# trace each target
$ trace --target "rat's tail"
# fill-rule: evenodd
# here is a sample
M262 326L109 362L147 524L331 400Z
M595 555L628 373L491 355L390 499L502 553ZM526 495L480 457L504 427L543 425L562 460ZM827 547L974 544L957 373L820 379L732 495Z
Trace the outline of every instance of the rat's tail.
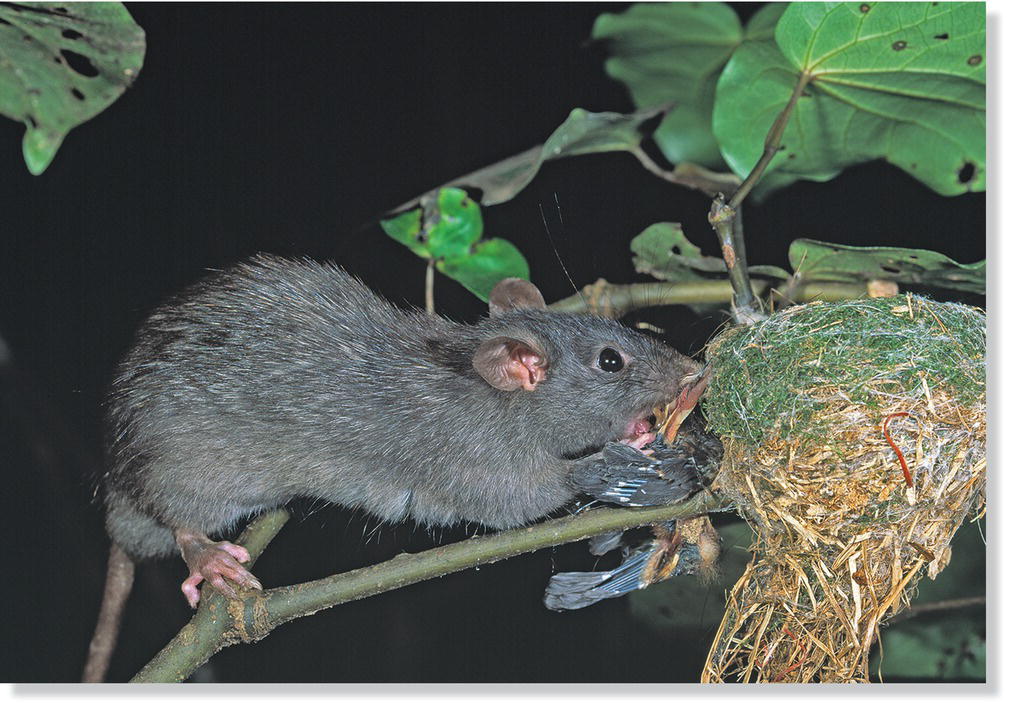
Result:
M82 682L102 682L105 677L117 640L124 608L132 586L134 574L134 564L126 554L117 544L113 543L110 550L106 580L101 607L94 634L91 641L85 666L82 677Z

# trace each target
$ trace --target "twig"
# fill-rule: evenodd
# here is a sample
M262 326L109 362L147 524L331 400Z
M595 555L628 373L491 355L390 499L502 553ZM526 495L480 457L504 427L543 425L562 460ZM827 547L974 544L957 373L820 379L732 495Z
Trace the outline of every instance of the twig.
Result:
M133 678L132 682L167 682L182 681L220 649L238 642L253 642L262 639L274 628L286 622L343 603L547 547L572 542L609 531L632 528L673 519L682 519L728 508L729 502L705 491L684 502L666 506L596 510L527 527L476 538L414 554L402 554L386 562L311 582L268 590L262 594L251 593L229 602L218 593L206 592L196 616ZM256 555L284 523L288 514L273 512L253 522L241 540L259 545L256 551L248 545L251 555Z
M740 207L746 196L758 182L781 145L782 138L792 112L811 77L808 73L803 73L799 77L791 97L772 125L765 139L763 152L757 163L743 182L738 187L730 200L726 201L721 193L715 197L708 218L718 237L734 293L732 312L734 320L739 323L749 323L758 321L763 318L749 284L745 247L741 223Z
M729 201L727 205L733 209L738 209L748 194L762 176L764 171L780 148L782 138L792 112L799 99L812 77L808 72L803 72L796 83L792 95L785 107L778 115L765 138L763 154L757 163Z
M206 582L198 610L189 623L137 674L132 678L131 682L178 682L184 680L197 668L205 663L211 656L222 648L242 640L239 634L240 627L233 621L239 619L244 609L244 601L229 601L219 594L211 591ZM251 522L236 541L250 552L252 566L260 555L289 519L289 513L283 509L277 509L261 516ZM245 602L250 602L251 598L247 595Z
M586 312L593 306L597 312L611 312L617 318L640 308L676 304L725 304L731 300L733 293L732 285L726 280L711 280L682 283L642 283L619 285L600 280L594 284L586 286L579 293L551 304L550 309L566 312ZM833 301L861 298L866 295L865 283L817 282L806 282L792 292L793 300L798 302L814 300ZM769 285L767 280L754 279L749 281L752 292L758 296L766 292Z
M742 181L733 173L719 173L693 163L685 162L680 163L671 170L665 170L655 162L641 147L638 146L630 151L649 172L669 182L698 190L712 197L719 193L729 192L738 188Z
M427 265L425 281L425 302L426 312L431 314L435 313L434 292L434 275L435 261L430 259Z
M924 613L948 611L969 607L985 605L987 600L986 596L971 596L973 597L958 598L911 606L890 619L882 623L881 627L885 628Z

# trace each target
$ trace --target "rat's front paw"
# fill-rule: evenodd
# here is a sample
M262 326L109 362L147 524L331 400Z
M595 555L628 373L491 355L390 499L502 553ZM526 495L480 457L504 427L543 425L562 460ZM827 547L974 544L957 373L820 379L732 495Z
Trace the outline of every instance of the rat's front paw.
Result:
M241 564L250 560L249 553L244 547L227 542L213 542L202 534L182 529L175 534L184 559L191 573L182 584L181 589L191 607L196 608L200 599L199 583L206 580L225 596L233 599L237 598L237 594L229 581L244 589L262 590L262 586L258 579Z

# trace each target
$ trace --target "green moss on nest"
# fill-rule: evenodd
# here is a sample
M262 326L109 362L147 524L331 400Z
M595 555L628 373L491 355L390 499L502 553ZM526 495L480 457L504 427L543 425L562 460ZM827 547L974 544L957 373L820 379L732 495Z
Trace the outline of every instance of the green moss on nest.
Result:
M878 408L884 394L919 397L926 386L931 390L944 389L967 406L985 396L985 316L981 310L961 304L936 302L925 298L900 296L833 303L813 303L784 310L755 325L729 330L711 345L710 358L714 373L703 405L711 428L720 436L745 440L757 446L770 434L808 440L826 433L814 419L814 414L832 404L865 403Z

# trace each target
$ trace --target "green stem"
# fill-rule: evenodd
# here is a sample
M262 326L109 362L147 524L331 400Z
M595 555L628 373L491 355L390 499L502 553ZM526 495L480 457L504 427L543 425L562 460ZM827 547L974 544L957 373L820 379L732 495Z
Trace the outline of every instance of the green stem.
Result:
M765 138L763 154L750 173L738 188L727 205L736 211L751 190L760 179L769 164L780 148L784 132L794 108L812 77L809 73L802 73L799 77L789 101L778 115Z
M593 285L585 286L580 293L558 301L550 305L551 309L564 312L585 312L592 308L597 312L612 312L617 318L629 312L646 307L680 304L725 304L731 300L733 293L732 285L727 280L707 280L688 283L642 283L622 285L609 284L602 281ZM855 299L867 296L865 283L817 282L806 282L791 292L792 299L797 302L816 300L831 301ZM767 280L753 279L749 281L752 293L761 297L771 285Z
M202 598L200 609L188 625L133 678L133 682L181 682L220 649L235 643L259 641L280 624L340 604L547 547L573 542L609 531L627 529L674 519L682 519L729 508L728 501L705 491L686 501L666 506L600 509L531 526L479 537L414 554L402 554L386 562L311 582L268 590L262 594L250 593L234 601L228 601L216 592Z
M231 612L234 606L242 608L242 603L228 601L205 585L198 610L189 623L144 667L132 678L131 682L179 682L184 680L197 668L205 663L211 656L222 648L241 640L234 632ZM278 509L264 514L251 522L236 541L247 549L251 557L248 567L252 565L289 519L289 513L284 509Z
M763 317L749 284L748 271L744 238L742 231L740 208L745 198L758 182L780 148L783 135L793 110L812 76L804 72L799 77L789 101L778 115L765 137L763 153L750 173L727 202L721 193L714 199L709 216L709 220L718 237L734 293L732 311L733 319L739 323L757 322Z

